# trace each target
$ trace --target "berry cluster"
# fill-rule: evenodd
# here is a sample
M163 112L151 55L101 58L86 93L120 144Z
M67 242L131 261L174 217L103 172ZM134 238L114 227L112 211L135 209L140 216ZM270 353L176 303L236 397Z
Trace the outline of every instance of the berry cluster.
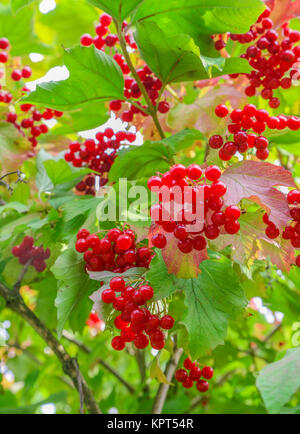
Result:
M212 367L206 366L200 369L197 362L192 362L192 360L187 357L184 361L184 369L178 369L175 374L176 380L182 384L184 388L189 389L193 387L194 382L196 383L196 387L198 391L202 393L207 392L209 388L209 383L205 380L210 380L213 376L214 372ZM199 378L203 377L203 379Z
M209 141L209 146L214 149L219 149L219 158L224 161L229 161L235 154L239 153L243 154L250 149L255 149L257 158L261 160L266 160L269 155L268 144L269 146L269 140L261 134L267 129L265 128L280 130L287 128L296 131L300 129L300 118L293 116L288 117L283 115L275 116L270 116L266 110L262 109L259 110L254 104L246 104L243 109L235 109L229 114L229 108L225 105L221 104L216 107L215 112L218 117L223 118L229 116L231 122L227 127L227 132L225 141L221 135L213 135Z
M66 152L64 157L67 162L71 162L74 167L79 167L86 166L100 174L100 186L104 185L109 181L105 175L110 169L117 155L117 152L121 146L125 146L136 141L136 134L131 132L123 131L114 132L113 128L106 128L104 132L98 132L96 135L96 140L90 139L86 140L83 145L77 141L70 143L68 152ZM95 176L91 174L88 176L76 186L77 191L82 193L94 195Z
M227 190L226 185L219 179L221 176L221 171L219 167L214 165L207 167L204 171L197 164L193 164L187 168L178 164L173 166L170 170L161 176L153 176L148 181L148 188L156 193L159 188L159 203L151 207L151 217L162 230L167 233L173 233L178 242L178 247L181 252L187 254L195 250L200 251L206 248L207 243L206 238L209 240L214 240L222 233L235 234L239 231L240 227L238 220L241 215L241 210L236 206L229 206L224 209L224 202L223 197ZM189 226L199 204L199 197L202 201L203 211L203 216L204 220L199 231L189 231L188 224ZM162 249L166 247L167 243L167 237L161 232L152 236L152 244L156 247ZM174 188L179 188L182 192L179 198L174 196ZM172 211L180 205L180 209L177 214ZM197 217L191 223L196 223Z
M150 342L153 349L160 350L165 347L165 338L163 330L169 330L173 328L174 324L174 320L172 316L166 315L161 318L157 315L152 314L147 307L147 303L153 298L154 292L152 287L144 283L139 284L137 287L130 286L126 286L124 279L120 277L115 277L111 279L109 288L103 291L101 296L104 303L111 304L116 311L121 312L115 319L114 323L116 328L121 331L120 336L115 336L112 340L112 346L115 350L120 351L124 349L127 343L132 342L137 349L143 349L147 347Z
M14 125L19 132L25 137L26 137L33 147L37 147L37 138L43 134L48 133L48 126L42 121L61 117L63 113L56 110L46 109L42 112L38 111L34 105L30 104L17 104L16 101L20 100L19 86L13 87L13 82L18 82L23 79L27 79L31 77L32 72L29 66L20 67L20 69L12 69L11 65L19 62L19 60L13 59L8 64L9 56L7 52L10 47L9 41L5 38L0 38L0 49L7 50L0 52L0 64L6 64L6 76L10 76L12 83L8 81L9 90L4 90L0 84L0 101L8 105L9 111L5 115L5 121ZM22 89L22 93L30 91L25 85ZM0 68L0 80L5 71ZM16 95L14 97L12 91L16 91Z
M19 258L19 263L23 265L27 264L31 260L30 264L35 268L37 272L42 272L46 269L46 265L45 260L49 259L50 255L50 250L48 247L45 251L42 246L34 246L34 240L32 237L26 236L21 244L17 245L12 248L12 253L14 256Z
M77 252L84 253L84 259L86 263L86 269L90 271L101 271L108 270L117 273L121 273L135 266L148 268L153 254L147 247L137 247L135 239L135 233L129 229L122 230L115 228L108 231L105 237L100 239L97 234L90 234L86 229L82 229L78 232L77 237L76 247Z
M112 23L112 18L110 15L103 13L99 18L99 24L95 27L95 31L96 35L94 38L89 34L83 34L81 37L81 45L87 47L93 45L98 49L104 51L106 47L110 48L114 47L118 44L119 40L117 35L112 33L109 28ZM133 50L137 49L136 45L131 34L127 33L125 36L125 39L130 48ZM123 30L126 30L127 24L126 20L123 23Z
M159 113L166 114L170 109L170 104L166 101L160 101L158 104L159 92L162 87L162 83L152 72L148 66L144 66L136 71L141 80L154 107L157 106ZM122 112L121 119L125 122L132 122L136 113L144 116L148 116L147 111L147 106L143 106L139 100L142 98L142 93L138 84L132 77L125 77L125 84L124 95L127 99L131 98L135 100L140 109L134 105L130 104L130 109ZM123 106L123 102L119 100L115 100L110 102L110 110L116 112L120 111ZM121 68L124 62L123 56L117 53L114 58Z
M111 101L109 106L110 110L116 113L122 111L120 116L123 121L129 123L133 121L136 114L140 114L146 117L148 117L147 106L141 104L142 93L138 84L135 79L129 76L130 69L122 54L117 52L112 56L120 67L125 77L124 98L136 100L136 104L131 104L121 100L115 100ZM93 43L98 50L105 50L105 47L116 47L119 42L117 35L109 33L109 27L112 22L112 18L106 14L100 15L100 24L97 25L95 30L97 35L94 39L90 34L82 34L81 41L82 46L91 46ZM147 65L136 71L144 86L152 103L157 109L159 113L166 114L170 109L170 104L166 101L162 101L158 102L159 94L162 88L162 83L154 74ZM124 20L123 25L123 30L125 34L125 40L130 50L136 50L137 46L133 38L132 34L128 32L127 24Z
M78 194L90 195L95 196L96 192L96 178L95 174L91 173L83 178L83 180L78 183L75 187ZM108 179L104 177L103 177L99 179L99 187L102 187L106 185L108 181Z
M282 233L282 238L285 240L289 240L292 246L296 249L300 249L300 190L293 190L288 193L287 198L288 203L290 206L291 223L286 227ZM267 227L265 231L266 234L269 239L275 239L279 237L280 231L272 221L271 222L267 213L264 213L263 220ZM300 254L296 259L296 265L300 268Z
M248 76L250 84L245 90L246 95L250 97L255 96L257 89L261 89L260 93L263 98L269 101L269 106L274 109L280 107L280 99L274 96L274 90L279 88L288 89L292 86L293 80L299 80L299 73L296 64L300 59L300 31L290 29L289 23L285 23L282 27L281 34L274 29L274 25L270 15L271 11L267 8L261 15L255 25L245 34L229 34L230 39L238 42L242 44L248 44L252 43L241 57L246 58L253 70ZM216 48L222 50L226 45L222 38L216 42ZM239 74L231 76L234 78Z

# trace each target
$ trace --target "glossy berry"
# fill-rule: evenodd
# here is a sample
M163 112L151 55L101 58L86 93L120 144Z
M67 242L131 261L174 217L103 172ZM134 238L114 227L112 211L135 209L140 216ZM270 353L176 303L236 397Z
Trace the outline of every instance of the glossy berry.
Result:
M219 179L221 175L221 170L216 166L209 166L205 171L205 177L210 181L215 181Z
M197 388L199 392L204 393L208 391L209 387L209 386L208 382L203 380L199 380L196 385Z
M227 107L227 106L221 104L217 106L215 110L215 113L218 117L223 118L227 116L229 112L228 108Z
M111 344L114 350L115 349L117 351L122 351L125 347L125 343L123 339L121 337L117 336L113 338Z
M213 368L209 366L205 366L202 370L202 374L203 378L206 378L204 379L208 380L212 378L214 374L214 372Z

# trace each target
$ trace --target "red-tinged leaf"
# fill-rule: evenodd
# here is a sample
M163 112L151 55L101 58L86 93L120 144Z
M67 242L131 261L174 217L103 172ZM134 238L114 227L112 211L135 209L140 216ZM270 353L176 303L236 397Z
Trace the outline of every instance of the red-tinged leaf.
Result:
M193 250L191 253L187 254L182 253L178 248L178 241L173 234L167 233L162 230L158 225L153 225L149 232L149 244L151 248L153 246L151 239L153 235L159 233L163 233L167 239L167 245L162 251L162 255L166 265L169 273L175 274L179 278L196 278L201 271L199 265L205 260L209 258L206 249L201 251Z
M269 7L273 8L271 15L271 19L272 19L275 26L279 26L283 23L288 21L293 18L296 18L300 16L300 0L272 0L266 3Z
M290 271L291 265L295 263L294 249L289 241L284 241L280 242L272 240L268 240L261 239L259 242L260 249L258 253L258 259L264 260L269 257L272 263L277 266L280 270L285 271Z
M241 263L247 263L252 260L254 260L259 249L257 241L259 239L267 239L265 232L266 225L262 222L262 213L249 212L241 216L239 220L241 227L239 233L234 235L224 234L218 237L214 244L217 250L219 251L231 245L233 249L232 255L232 259Z
M285 226L290 219L290 214L287 201L285 195L273 187L277 186L294 187L295 183L290 172L280 166L273 165L273 164L254 161L245 161L232 166L225 170L221 178L227 184L227 192L224 197L226 205L233 205L237 204L243 199L248 199L254 201L267 211L270 216L270 220L281 229Z

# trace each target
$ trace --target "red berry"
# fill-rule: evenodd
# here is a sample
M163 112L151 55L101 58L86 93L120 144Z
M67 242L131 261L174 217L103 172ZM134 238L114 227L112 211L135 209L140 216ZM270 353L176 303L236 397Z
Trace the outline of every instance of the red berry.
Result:
M190 372L189 378L193 381L199 381L201 376L201 372L202 373L200 368L196 366L193 366Z
M209 166L205 171L205 177L210 181L216 181L220 178L221 174L221 171L218 166L212 165L214 166Z
M134 342L135 347L139 349L143 349L147 347L149 343L149 339L148 338L145 334L141 333L142 334L139 334L135 337Z
M280 232L278 228L276 228L276 226L272 224L271 224L266 228L265 232L268 238L273 239L277 238L279 236Z
M161 101L160 103L159 101L158 107L158 111L163 114L167 113L170 109L170 104L166 101Z
M125 289L125 282L123 278L119 277L115 277L110 280L110 288L114 291L119 292L123 292Z
M106 289L102 292L101 297L103 302L109 304L114 302L115 298L115 292L111 289Z
M218 135L213 135L209 140L209 146L214 149L218 149L222 147L223 145L223 140L222 136Z
M19 70L17 69L13 71L11 75L11 78L15 81L20 81L22 77L22 72Z
M296 264L300 269L300 255L298 255L296 259Z
M183 387L187 389L191 388L193 385L193 381L189 378L188 378L182 382Z
M89 247L87 242L86 239L78 239L75 246L76 251L80 253L86 252L88 248Z
M206 379L208 380L212 378L214 373L214 371L212 367L206 366L202 369L202 376Z
M175 377L178 382L184 382L188 377L188 373L183 369L178 369L175 373Z
M207 245L207 243L204 237L200 235L195 238L194 237L193 244L193 248L196 250L200 251L205 249Z
M170 172L171 177L176 180L179 180L185 177L186 175L186 168L182 165L178 164L171 167Z
M22 77L25 78L30 78L32 74L32 71L30 67L29 66L25 66L22 70Z
M8 54L5 52L1 52L0 55L0 63L6 63L8 59Z
M4 50L7 50L5 49L9 48L9 40L7 38L3 37L4 38L0 38L0 48Z
M198 180L202 175L202 170L200 166L196 164L191 164L187 169L187 176L192 180Z
M199 380L196 385L197 388L199 392L204 393L208 391L209 387L209 386L208 382L203 380Z
M87 47L92 45L93 41L93 39L91 35L89 34L84 34L83 36L82 34L80 41L82 46L83 46Z
M289 205L290 204L296 204L300 203L300 190L293 190L289 192L287 197Z
M183 364L185 369L190 370L191 370L194 365L193 364L193 363L190 358L187 358L185 359Z
M160 325L163 329L168 330L173 328L174 324L174 319L173 317L169 315L165 315L162 319L161 318Z
M124 234L121 235L120 234L116 241L116 244L119 249L123 251L130 249L130 246L131 248L133 242L132 238L128 235Z
M154 246L160 249L161 249L165 248L167 244L167 240L165 236L162 234L157 234L153 236L151 241Z
M113 338L111 344L114 350L120 351L124 349L125 347L125 343L123 339L119 336L117 336Z
M229 111L226 105L223 105L221 104L217 106L215 110L215 113L218 117L223 118L227 116L229 112Z
M117 239L122 232L119 229L115 228L110 230L109 230L107 234L107 238L112 242L116 242Z
M112 17L109 15L105 13L103 13L100 17L100 22L103 26L107 27L111 24L112 20Z

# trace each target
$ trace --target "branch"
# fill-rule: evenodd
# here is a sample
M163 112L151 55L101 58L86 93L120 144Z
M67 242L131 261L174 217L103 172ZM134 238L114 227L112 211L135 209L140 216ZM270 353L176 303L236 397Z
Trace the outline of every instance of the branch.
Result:
M19 291L20 287L24 277L30 266L33 260L33 258L31 258L25 265L22 269L19 277L17 281L14 286L14 290L17 291Z
M166 399L170 384L165 384L161 383L158 390L157 394L155 398L151 414L161 414L163 409L164 405ZM177 348L174 352L169 361L166 368L165 375L167 379L168 383L171 383L180 359L183 353L183 348Z
M156 109L153 105L149 96L139 76L136 71L126 47L126 42L123 34L122 27L118 21L114 20L117 31L118 36L123 54L133 76L138 85L147 104L152 118L157 129L160 135L161 139L165 138L165 135L159 122L157 115Z
M92 393L92 392L77 367L77 361L68 354L62 345L53 335L40 319L29 309L22 298L17 291L8 289L1 281L0 283L0 294L6 301L6 306L24 319L39 335L48 345L61 363L64 373L70 377L75 387L79 391L82 386L82 393L84 397L84 402L88 411L93 414L102 414Z
M16 182L15 182L16 184L20 182L24 182L24 180L25 174L23 173L19 170L11 172L10 172L0 177L0 185L2 185L7 188L8 191L12 192L13 190L13 188L5 181L4 180L5 177L10 176L15 174L18 175L18 178Z
M84 410L84 400L83 389L82 385L81 376L78 363L76 359L74 361L77 373L78 389L80 397L80 414L83 414Z
M131 394L135 394L135 388L130 384L116 371L106 362L103 359L99 358L96 360L96 364L100 364L113 375L126 387ZM85 353L90 355L92 351L84 344L76 339L68 332L64 330L62 335L65 339L74 344Z

